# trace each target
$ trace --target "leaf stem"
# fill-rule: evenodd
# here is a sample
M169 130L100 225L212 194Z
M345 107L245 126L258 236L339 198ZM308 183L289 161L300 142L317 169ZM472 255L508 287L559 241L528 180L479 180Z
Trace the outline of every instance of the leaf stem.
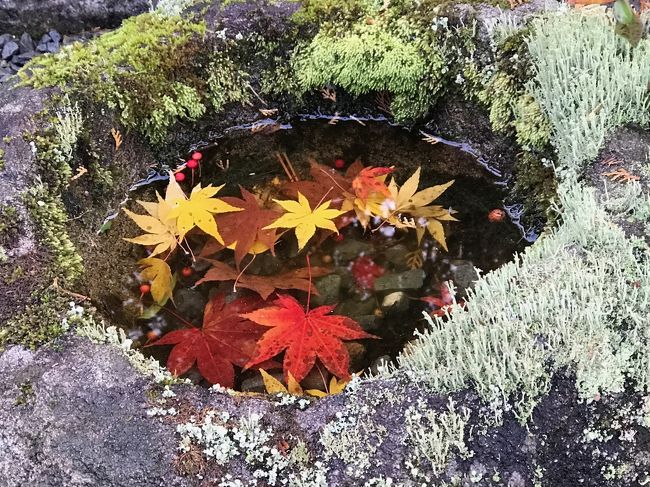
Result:
M310 306L311 291L312 283L312 276L311 272L310 257L308 253L306 256L307 265L308 269L308 277L309 283L308 290L307 303L307 307L306 305L307 312L309 312Z

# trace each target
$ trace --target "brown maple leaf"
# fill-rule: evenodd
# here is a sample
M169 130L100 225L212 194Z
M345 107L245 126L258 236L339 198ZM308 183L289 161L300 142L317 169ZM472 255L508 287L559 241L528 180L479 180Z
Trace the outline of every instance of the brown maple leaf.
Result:
M243 258L249 253L253 254L262 253L269 250L274 254L274 246L278 236L275 229L264 229L280 217L281 213L261 207L256 197L241 186L240 188L243 199L232 197L223 197L222 200L235 207L242 208L241 212L217 215L216 220L226 247L234 248L236 265L239 266Z
M256 292L265 300L277 289L281 289L285 290L292 289L309 292L310 288L313 294L317 294L315 288L310 285L308 268L301 268L288 271L272 276L262 276L241 274L240 272L224 263L213 259L204 259L212 264L212 267L206 272L205 276L196 283L197 285L205 282L222 281L236 281L236 286L252 290ZM331 270L320 267L311 267L311 277L320 277L331 273Z

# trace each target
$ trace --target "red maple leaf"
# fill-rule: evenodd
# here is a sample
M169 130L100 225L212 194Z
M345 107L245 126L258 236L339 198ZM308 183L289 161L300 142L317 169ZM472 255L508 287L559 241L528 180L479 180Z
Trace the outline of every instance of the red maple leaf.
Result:
M276 289L295 289L307 292L311 289L309 278L309 270L305 268L293 269L274 276L262 276L243 274L224 263L216 260L208 259L204 259L212 264L212 267L206 272L205 276L196 283L198 285L205 282L216 281L226 281L231 280L236 281L236 286L252 290L258 293L263 299L267 299ZM311 277L320 277L331 273L331 270L321 267L315 267L311 268ZM316 292L312 289L312 293Z
M273 306L260 309L241 315L245 318L270 328L259 341L253 358L248 362L247 367L253 366L270 359L286 349L283 366L285 377L290 372L298 383L309 373L317 357L330 372L340 378L349 378L349 354L342 340L351 340L365 338L379 338L363 331L357 323L348 317L336 315L328 315L336 306L322 306L307 312L292 296L279 295Z
M256 347L257 342L264 332L264 328L241 316L242 313L248 313L258 308L264 302L257 297L243 297L226 304L224 294L217 294L206 304L202 329L193 328L171 331L158 340L147 345L174 345L167 361L167 369L176 376L184 374L196 363L201 374L208 382L230 388L234 387L234 365L244 367L250 359Z
M365 200L373 193L379 193L390 199L391 194L385 183L385 176L393 172L395 168L379 167L374 167L370 166L362 169L354 179L352 183L352 186L356 194L360 199Z
M440 291L441 297L428 296L420 298L419 299L436 308L428 313L432 316L436 316L443 317L447 314L452 312L455 305L462 308L467 304L462 299L455 303L454 298L446 283L442 283L440 286Z
M274 246L278 236L275 229L265 230L263 229L279 218L281 213L261 207L256 197L244 188L240 187L243 199L232 197L226 197L220 198L225 202L235 207L244 209L238 212L220 214L216 216L218 227L226 247L235 244L235 262L239 265L246 254L250 252L254 244L258 243L270 249L274 254Z

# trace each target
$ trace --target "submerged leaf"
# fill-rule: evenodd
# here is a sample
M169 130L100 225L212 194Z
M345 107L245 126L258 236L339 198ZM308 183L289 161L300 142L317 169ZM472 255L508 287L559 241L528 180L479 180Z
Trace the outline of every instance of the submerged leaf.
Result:
M237 287L250 289L258 293L263 299L267 299L276 289L293 289L307 292L311 289L313 294L317 293L316 288L310 285L309 278L309 272L307 268L294 269L274 276L261 276L242 274L235 269L220 261L209 259L205 259L213 265L207 272L204 277L195 284L199 285L205 282L216 281L237 281ZM331 273L331 270L321 267L311 267L311 273L312 277L320 277Z

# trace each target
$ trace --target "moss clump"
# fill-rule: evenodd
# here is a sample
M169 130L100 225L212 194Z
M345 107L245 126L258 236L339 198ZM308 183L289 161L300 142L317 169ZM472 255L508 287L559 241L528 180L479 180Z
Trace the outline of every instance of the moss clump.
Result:
M351 0L343 2L339 0L303 0L301 3L301 8L293 15L292 19L296 24L301 25L309 24L318 26L326 22L340 24L360 20L366 15L370 14L376 7L376 3L369 0Z
M389 92L394 96L391 108L396 119L402 121L418 118L426 113L429 105L427 95L422 83L427 74L425 62L414 46L403 41L377 24L357 24L351 31L340 37L327 33L319 33L309 45L300 50L294 59L294 67L300 87L305 91L330 85L339 86L354 96L358 96L375 92Z
M46 290L34 293L32 303L25 309L23 313L11 319L4 323L0 332L0 350L4 349L7 345L18 344L30 349L34 349L46 343L63 334L67 328L64 323L63 319L66 313L69 299L54 290Z
M68 216L60 200L49 192L43 185L29 189L24 198L25 204L29 210L35 224L37 234L39 234L41 240L53 257L52 278L59 277L64 281L71 282L81 275L83 268L82 260L66 231L68 223Z
M14 406L22 406L28 404L35 396L32 382L29 379L20 384L19 389L19 393L14 402Z
M0 148L0 171L3 171L5 168L5 150Z
M168 17L147 13L125 21L120 29L102 36L87 44L76 43L63 49L57 55L40 57L29 63L26 70L21 72L25 82L35 87L54 86L64 86L118 111L123 125L128 128L138 129L153 141L160 141L173 123L179 120L194 120L205 113L206 107L203 98L205 83L201 76L199 63L194 62L198 53L196 36L205 33L205 24L184 20L179 17Z
M22 223L19 214L15 207L7 205L0 206L0 246L8 247L20 237Z

